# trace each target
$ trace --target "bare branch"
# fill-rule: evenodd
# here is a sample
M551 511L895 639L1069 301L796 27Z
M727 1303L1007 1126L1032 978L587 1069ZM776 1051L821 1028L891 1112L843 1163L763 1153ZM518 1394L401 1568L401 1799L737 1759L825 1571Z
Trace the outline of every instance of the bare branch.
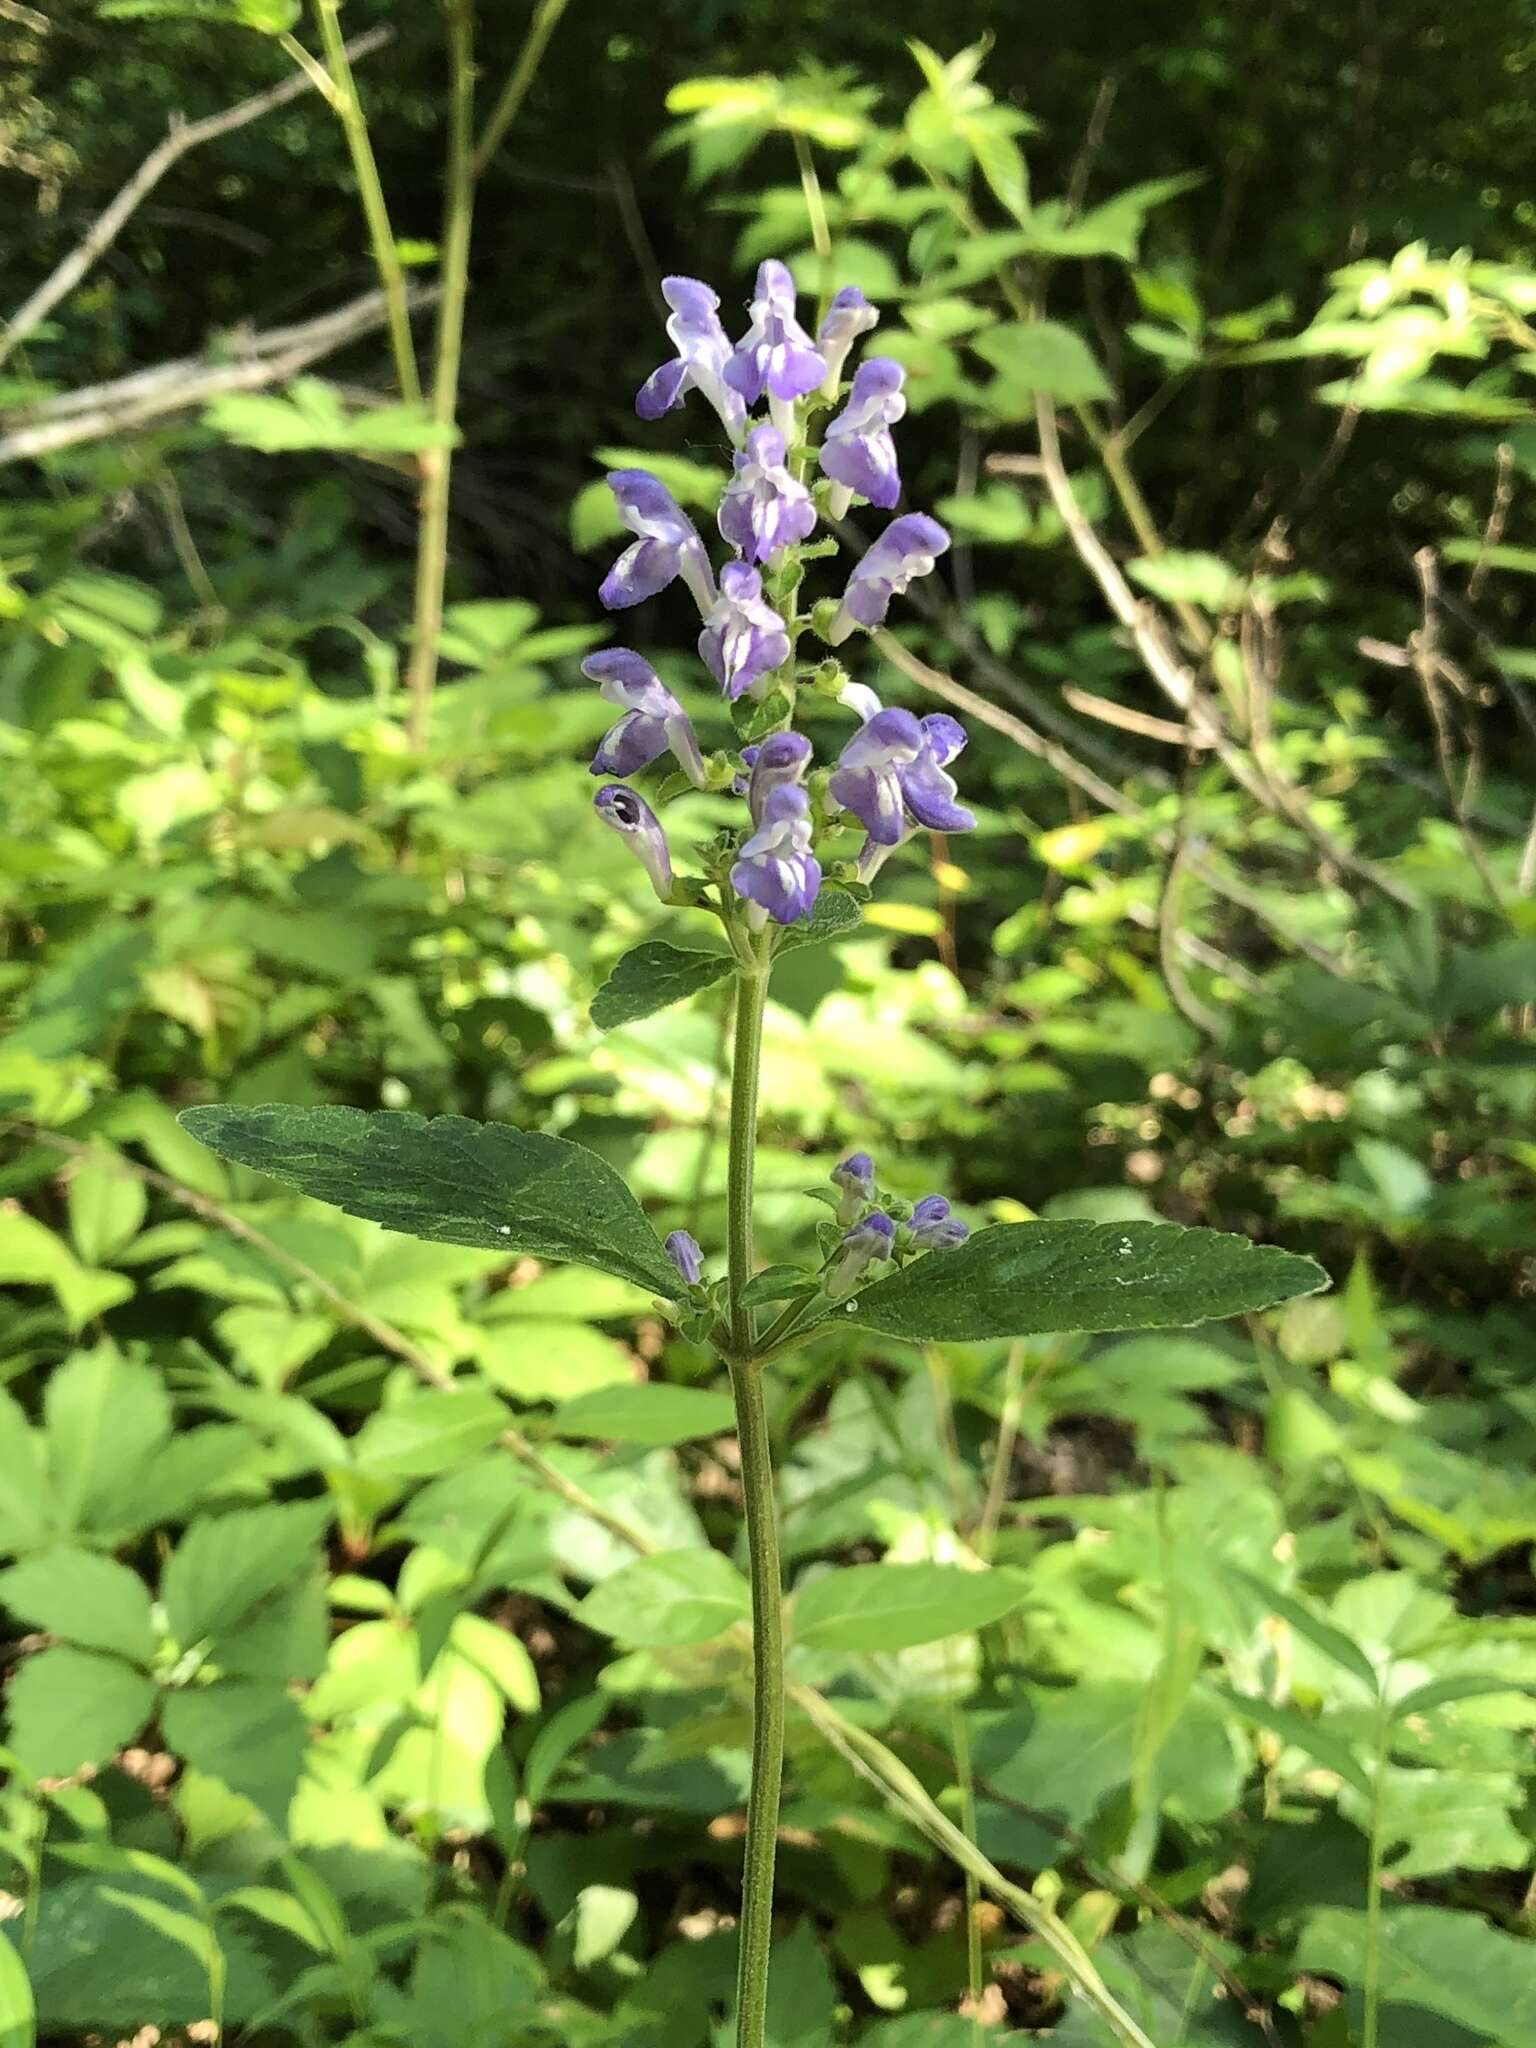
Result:
M287 381L313 363L384 324L387 310L383 292L373 291L306 323L238 338L234 360L187 357L140 371L114 382L43 403L10 432L0 436L0 464L52 453L67 447L142 428L231 392L251 391ZM411 295L413 308L430 304L437 295L435 286L422 286Z
M189 123L174 115L168 132L94 223L80 243L68 253L11 318L0 338L0 366L76 286L114 241L138 206L181 157L200 145L234 131L303 96L314 87L314 79L300 71L271 88L224 111ZM363 58L392 40L393 31L383 26L360 36L347 46L350 56Z

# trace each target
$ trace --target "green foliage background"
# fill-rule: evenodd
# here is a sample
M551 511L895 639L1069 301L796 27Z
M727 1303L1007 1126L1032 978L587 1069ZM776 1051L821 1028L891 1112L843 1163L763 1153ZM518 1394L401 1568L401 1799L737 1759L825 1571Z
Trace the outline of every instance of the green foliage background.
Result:
M921 1348L851 1330L774 1369L797 1690L775 1979L775 2041L942 2048L1009 2031L1071 2047L1114 2040L1038 1930L1064 1928L1158 2048L1523 2048L1536 2024L1531 1912L1533 1005L1531 496L1536 297L1529 5L1201 7L882 6L611 6L573 6L478 194L441 672L426 750L411 747L403 690L423 421L401 407L378 331L265 389L113 423L37 454L15 444L148 365L237 362L258 334L349 303L374 282L344 136L313 94L183 159L1 372L0 1273L0 1592L7 1651L0 2028L7 2044L222 2024L271 2041L710 2044L722 2034L745 1763L741 1578L728 1404L714 1366L629 1281L390 1236L213 1159L174 1120L194 1102L345 1104L457 1113L581 1139L624 1172L658 1228L722 1232L721 995L598 1030L592 997L656 917L642 877L591 817L585 760L608 719L577 664L609 632L592 594L613 542L601 470L631 452L700 504L719 461L688 412L641 432L631 392L663 352L654 280L674 268L710 278L731 308L765 253L817 270L797 142L817 171L839 262L883 304L878 344L909 367L904 473L961 544L863 673L920 711L958 684L978 833L907 854L858 932L780 966L768 1032L761 1218L770 1261L813 1243L812 1186L857 1145L904 1196L944 1187L976 1219L1212 1224L1318 1257L1335 1291L1201 1332ZM261 8L0 9L6 304L20 306L182 113L216 114L292 68ZM357 75L409 274L430 281L441 227L444 73L439 10L348 6L345 31L395 30ZM649 619L707 745L726 738L679 609ZM1133 607L1115 619L1040 465L1054 427L1076 509ZM514 65L526 11L483 10L482 102ZM963 1873L934 1843L901 1767L984 1854ZM668 814L703 841L726 813L701 796Z

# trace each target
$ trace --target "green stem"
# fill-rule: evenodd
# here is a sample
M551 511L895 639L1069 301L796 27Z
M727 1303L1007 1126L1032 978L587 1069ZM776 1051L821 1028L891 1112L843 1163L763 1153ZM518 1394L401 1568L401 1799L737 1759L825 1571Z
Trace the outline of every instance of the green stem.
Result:
M441 296L438 313L430 411L434 426L451 431L456 420L473 207L473 0L450 0L446 13L449 66L449 122L441 260ZM409 745L418 753L425 745L432 693L436 682L448 559L448 521L452 450L446 444L423 450L412 641L407 677Z
M1380 1992L1380 1947L1382 1892L1382 1783L1386 1768L1387 1726L1385 1703L1378 1704L1370 1806L1364 1968L1362 2048L1378 2048Z
M768 974L766 967L737 976L727 1192L728 1318L732 1354L729 1364L735 1402L752 1604L752 1750L739 1937L736 2019L736 2048L764 2048L772 1929L774 1871L784 1746L785 1710L781 1583L771 1451L761 1363L752 1358L753 1316L740 1298L753 1269L753 1198L759 1071Z
M545 48L567 5L567 0L542 0L536 9L514 67L497 99L484 131L473 152L470 174L479 178L517 114L542 58Z
M338 0L316 0L316 17L334 94L333 104L345 134L386 307L387 323L398 386L405 402L418 403L422 393L410 329L407 287L369 134L339 22Z

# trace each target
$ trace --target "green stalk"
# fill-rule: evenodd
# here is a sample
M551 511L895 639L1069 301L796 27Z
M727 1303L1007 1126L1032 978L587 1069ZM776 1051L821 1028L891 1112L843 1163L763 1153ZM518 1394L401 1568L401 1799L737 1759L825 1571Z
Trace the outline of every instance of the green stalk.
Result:
M451 430L456 418L473 210L473 0L449 0L446 15L449 68L449 119L441 259L441 296L438 313L430 411L434 426ZM431 699L436 680L448 559L448 521L452 449L447 444L421 451L422 476L411 650L406 680L408 703L407 737L412 750L418 752L425 746Z
M1380 1959L1383 1857L1382 1826L1382 1787L1388 1751L1388 1715L1384 1700L1377 1706L1369 1822L1363 2002L1362 2048L1378 2048L1380 1995Z
M483 133L473 152L472 175L479 178L520 109L522 101L535 75L547 44L567 5L567 0L540 0L513 69L497 99Z
M781 1584L771 1452L761 1363L751 1357L754 1318L740 1298L753 1270L753 1198L759 1073L768 970L765 966L737 975L727 1192L728 1318L732 1356L729 1363L736 1413L752 1604L752 1750L739 1937L736 2013L736 2048L764 2048L772 1929L774 1871L785 1734L785 1692Z
M365 116L361 106L339 21L338 0L316 0L315 13L333 91L332 103L345 134L386 307L388 333L401 397L408 403L418 403L422 394L409 321L408 294Z

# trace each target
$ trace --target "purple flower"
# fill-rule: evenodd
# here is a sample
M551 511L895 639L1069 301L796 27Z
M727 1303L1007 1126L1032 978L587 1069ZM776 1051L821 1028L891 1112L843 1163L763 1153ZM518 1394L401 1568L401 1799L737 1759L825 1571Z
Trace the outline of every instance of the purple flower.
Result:
M742 563L729 563L721 571L720 592L698 639L699 654L732 702L789 659L790 643L783 619L762 598L762 579L756 570Z
M703 1255L701 1248L689 1231L678 1229L669 1234L664 1242L665 1251L687 1285L691 1287L698 1285L701 1279Z
M882 509L894 508L901 490L895 445L890 428L906 414L903 367L889 359L876 357L865 360L856 371L846 405L828 424L819 456L820 468L838 486L829 505L831 516L838 519L846 512L848 498L855 492Z
M723 370L724 381L752 408L768 390L777 425L786 432L787 407L797 398L817 388L826 374L826 362L796 317L796 289L792 274L784 263L770 258L759 266L748 330Z
M871 1266L890 1259L894 1240L894 1227L890 1218L879 1210L872 1212L847 1232L824 1283L827 1293L835 1297L845 1294L860 1281Z
M875 844L894 847L901 840L905 827L901 773L918 761L923 749L923 727L914 715L897 707L879 710L845 744L827 790L832 799L860 819Z
M631 649L615 648L594 653L582 663L582 674L600 683L602 697L622 709L624 716L605 734L592 761L590 772L596 775L632 776L669 749L697 788L708 787L708 776L692 726L682 707L645 660Z
M599 589L600 601L608 610L626 608L659 593L681 574L704 617L708 616L716 595L708 558L696 529L659 479L643 469L609 472L607 479L623 523L640 538L616 560Z
M840 608L826 637L833 645L840 644L858 625L872 630L883 623L892 597L904 593L912 581L931 572L937 559L950 546L949 535L939 523L926 515L912 512L893 520L852 571Z
M763 423L749 432L745 450L734 457L735 474L723 493L719 514L720 533L750 561L760 563L785 546L806 539L816 524L816 513L809 491L785 466L785 440L776 427Z
M817 343L828 368L822 389L828 397L835 397L847 356L858 337L877 326L880 315L857 286L848 286L840 289L833 298L818 332Z
M830 1177L841 1193L837 1214L838 1221L846 1226L854 1222L865 1205L873 1199L875 1190L875 1172L873 1160L867 1153L859 1152L848 1157L835 1168Z
M950 1203L941 1195L933 1194L915 1203L910 1220L912 1242L921 1250L936 1250L954 1248L964 1242L969 1235L969 1226L952 1212Z
M811 914L821 885L821 868L811 849L812 829L807 794L797 786L787 784L772 791L766 800L762 821L740 849L740 856L729 873L735 892L755 908L748 921L760 926L769 917L784 925Z
M606 785L594 797L594 807L602 820L624 837L644 867L658 896L664 901L668 900L673 884L671 861L664 833L653 811L637 793L621 783Z
M665 328L677 351L677 360L663 364L648 378L636 396L635 409L641 419L653 420L682 403L689 389L698 389L717 413L734 443L740 441L747 411L740 395L722 380L732 349L718 316L719 296L700 281L687 277L667 277L662 282L662 294L672 311Z
M917 758L900 772L901 791L908 814L920 825L929 830L952 833L975 829L976 815L956 802L957 784L946 771L946 764L964 750L968 735L958 721L947 714L935 713L922 718L922 745Z
M761 825L768 799L776 789L800 783L808 770L812 755L811 742L802 735L791 731L782 731L771 735L757 747L745 750L753 755L746 793L754 825Z

